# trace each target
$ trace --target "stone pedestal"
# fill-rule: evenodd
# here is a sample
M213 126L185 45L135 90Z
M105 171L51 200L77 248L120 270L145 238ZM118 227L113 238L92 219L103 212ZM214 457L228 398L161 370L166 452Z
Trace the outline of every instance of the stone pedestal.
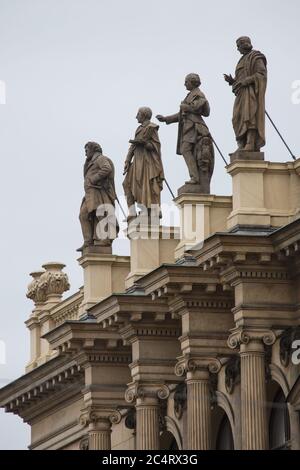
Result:
M238 150L233 153L229 154L230 156L230 162L233 163L233 162L238 160L251 161L260 161L264 160L264 152L253 152L242 150Z
M234 160L227 168L228 173L232 176L233 182L233 206L232 211L228 218L228 222L227 226L229 230L243 226L280 227L289 223L300 216L300 180L299 176L300 160L294 162L280 163L255 160L240 159Z
M179 239L179 229L176 227L171 227L140 225L130 224L127 233L127 235L130 240L130 249L131 253L130 262L130 272L126 279L126 289L130 288L138 279L152 270L155 269L164 263L174 263L174 251Z
M183 257L184 252L203 242L208 237L214 233L220 231L227 231L227 219L232 209L232 198L229 196L220 196L204 194L182 193L174 200L180 211L180 242L176 245L175 258L179 259Z
M81 317L85 315L87 310L94 305L109 296L115 292L123 292L125 287L125 280L128 274L130 265L128 257L120 256L99 252L99 247L96 247L96 249L85 252L82 257L78 260L80 265L83 269L84 273L84 298L79 310L79 316Z

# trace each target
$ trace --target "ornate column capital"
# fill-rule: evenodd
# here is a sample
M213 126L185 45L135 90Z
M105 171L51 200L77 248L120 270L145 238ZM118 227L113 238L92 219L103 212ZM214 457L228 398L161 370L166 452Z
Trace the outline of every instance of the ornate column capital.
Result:
M187 373L190 372L202 371L209 372L215 374L219 372L221 368L221 363L219 359L215 357L199 356L191 356L185 355L187 356L182 356L178 358L178 361L175 367L175 374L178 376L182 376Z
M96 426L99 424L107 425L110 428L112 424L117 424L121 422L122 417L121 413L117 410L113 409L96 407L89 407L88 409L83 409L78 421L81 426L85 427L91 425Z
M233 330L227 341L228 345L231 349L235 349L242 345L249 345L254 342L258 343L262 343L262 345L270 346L273 345L276 340L276 334L270 329L247 328L238 328Z
M146 398L158 400L164 400L169 397L170 391L167 385L162 383L162 384L141 383L135 382L129 385L125 393L125 400L129 403L133 403L137 399L144 399Z

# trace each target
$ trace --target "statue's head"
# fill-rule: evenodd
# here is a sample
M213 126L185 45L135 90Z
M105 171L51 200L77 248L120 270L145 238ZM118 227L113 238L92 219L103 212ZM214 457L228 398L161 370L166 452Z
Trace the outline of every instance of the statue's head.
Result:
M102 154L102 149L100 145L98 143L94 142L87 142L85 146L85 152L86 156L88 159L92 158L95 153L98 152Z
M195 73L189 73L185 78L185 85L186 89L190 91L200 86L201 82L199 75Z
M152 110L148 107L140 107L138 111L136 117L137 121L140 123L142 123L151 119L152 115Z
M250 38L246 36L241 36L243 37L238 38L236 42L237 46L237 48L241 54L245 54L250 52L251 51L253 47Z

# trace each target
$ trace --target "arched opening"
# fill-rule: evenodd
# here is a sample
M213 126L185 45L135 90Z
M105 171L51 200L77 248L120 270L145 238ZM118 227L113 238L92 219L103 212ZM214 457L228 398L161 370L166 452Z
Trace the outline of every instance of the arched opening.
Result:
M280 387L273 398L269 421L269 445L271 450L280 450L289 449L290 431L290 425L288 409L285 397L283 392Z
M234 450L234 443L232 431L230 423L226 413L224 413L220 423L217 435L216 444L216 449L219 450Z
M179 449L175 438L171 432L169 431L165 431L161 434L160 439L160 449L163 450L177 450Z

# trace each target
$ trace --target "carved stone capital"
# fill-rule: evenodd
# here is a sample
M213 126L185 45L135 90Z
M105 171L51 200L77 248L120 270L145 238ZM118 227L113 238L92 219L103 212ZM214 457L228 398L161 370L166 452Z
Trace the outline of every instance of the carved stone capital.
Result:
M276 335L272 330L264 329L239 328L233 331L229 337L227 342L228 346L232 349L237 349L241 344L247 345L253 342L260 342L267 346L271 346L276 340Z
M144 399L145 398L154 398L160 400L164 400L169 397L170 391L166 384L152 384L150 383L144 384L136 382L131 384L130 384L128 388L125 393L125 399L128 403L132 403L138 398Z
M175 367L175 374L178 376L182 376L188 372L203 371L208 371L211 373L215 374L219 372L221 368L221 363L219 359L214 357L206 357L208 356L200 357L183 356L179 358L178 357L178 361Z
M82 413L79 418L79 424L84 427L88 426L88 425L92 424L96 425L100 422L106 423L110 425L113 424L117 424L121 422L122 416L118 410L102 408L97 408L89 407L88 409L82 410Z

